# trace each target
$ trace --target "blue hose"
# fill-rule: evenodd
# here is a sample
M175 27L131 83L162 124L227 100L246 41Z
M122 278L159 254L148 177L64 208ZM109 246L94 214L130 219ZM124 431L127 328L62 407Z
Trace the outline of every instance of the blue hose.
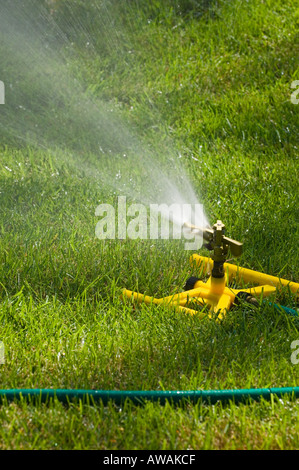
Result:
M280 311L280 312L283 311L290 315L298 317L299 315L297 310L291 309L291 308L276 304L269 303L269 305L273 305L275 310Z
M105 406L110 400L118 405L123 404L127 399L136 404L144 404L148 401L157 402L164 404L167 402L175 404L180 403L184 401L194 403L200 402L208 404L214 404L217 402L229 402L231 401L236 403L247 402L251 400L258 401L262 399L270 401L272 397L282 398L287 396L289 398L299 398L299 387L282 387L280 388L244 389L220 390L199 390L183 391L179 390L171 391L130 391L126 390L122 391L107 390L53 389L4 389L0 390L0 403L15 401L25 399L31 402L49 402L50 399L56 399L63 403L68 403L75 399L84 401L92 405L98 402L102 402Z

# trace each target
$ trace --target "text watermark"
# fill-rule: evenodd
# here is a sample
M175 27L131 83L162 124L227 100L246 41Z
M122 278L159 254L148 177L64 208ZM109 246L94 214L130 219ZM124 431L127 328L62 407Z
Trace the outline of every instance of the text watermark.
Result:
M0 104L5 104L5 86L3 81L0 81Z
M5 351L4 344L1 340L0 343L0 364L4 364L5 362Z
M117 205L117 209L111 204L100 204L95 211L95 215L101 217L95 228L95 233L98 238L104 240L111 239L148 239L152 240L163 239L185 239L185 250L198 250L202 245L202 238L201 234L184 228L183 222L192 223L201 227L204 225L203 205L199 204L150 204L149 208L143 204L137 203L127 204L126 196L118 196Z
M294 365L299 363L299 340L293 340L291 344L291 349L293 349L294 350L292 354L291 355L291 361Z
M296 97L299 95L299 80L294 80L291 84L291 88L296 90L292 93L291 94L291 102L294 104L298 104L299 102L299 98Z

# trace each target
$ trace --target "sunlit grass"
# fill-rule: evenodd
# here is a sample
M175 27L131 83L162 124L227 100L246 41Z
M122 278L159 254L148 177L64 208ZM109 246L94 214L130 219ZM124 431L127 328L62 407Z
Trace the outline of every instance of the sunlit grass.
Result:
M120 300L121 289L127 288L159 297L180 291L192 272L187 251L181 241L125 240L101 241L95 237L95 209L100 202L115 204L117 195L113 189L109 192L100 185L94 170L101 171L98 157L78 150L74 135L74 154L57 150L51 127L51 114L44 113L40 125L50 133L43 136L51 143L48 149L10 143L7 147L4 133L0 161L0 339L5 345L5 363L0 366L1 388L70 388L136 390L177 390L297 386L299 366L291 362L291 342L298 339L298 319L276 311L267 301L258 308L244 303L232 309L221 324L185 315L166 308L133 304ZM121 46L102 48L104 38L93 28L94 48L90 51L79 34L70 54L70 67L96 99L113 101L125 122L143 137L153 152L164 160L169 141L182 162L211 222L221 219L226 223L228 236L244 242L244 253L239 261L241 265L298 282L298 206L297 107L290 102L290 84L297 72L293 47L296 36L296 14L292 2L236 2L211 2L209 9L196 7L197 2L179 2L182 6L169 10L167 1L150 6L137 1L119 13L126 41ZM57 402L46 405L27 403L1 405L0 447L6 449L298 449L298 406L296 400L275 400L244 405L186 405L174 407L148 403L143 407L135 407L129 402L121 409L112 404L92 406L76 402L67 407ZM296 297L285 291L274 300L292 308L298 307ZM93 7L76 2L86 12Z

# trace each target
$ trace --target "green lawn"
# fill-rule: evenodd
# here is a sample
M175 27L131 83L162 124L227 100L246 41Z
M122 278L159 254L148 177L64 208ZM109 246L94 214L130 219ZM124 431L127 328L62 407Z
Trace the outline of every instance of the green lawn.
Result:
M127 194L130 201L166 193L170 181L178 181L186 195L192 186L211 224L220 219L226 224L228 236L244 242L244 252L238 261L243 266L297 282L299 278L298 247L298 106L291 99L291 83L298 79L298 10L292 0L243 1L137 0L131 2L63 0L45 2L30 0L23 11L18 0L12 11L8 1L0 7L0 78L5 84L5 105L0 105L0 337L5 349L5 363L0 365L0 388L55 388L125 390L183 390L298 386L299 366L291 361L291 342L299 339L299 319L276 311L268 301L258 307L243 303L230 311L222 323L192 317L167 308L132 304L119 299L123 287L159 297L179 292L192 272L189 262L191 252L185 250L182 240L100 240L95 236L96 208L101 202L115 205L119 194ZM56 401L47 404L20 402L0 405L0 449L299 449L298 403L289 398L256 403L171 406L148 402L142 407L127 402L124 406L78 403L66 406ZM298 307L298 299L287 291L276 295L274 301L294 309ZM38 13L43 3L50 16Z

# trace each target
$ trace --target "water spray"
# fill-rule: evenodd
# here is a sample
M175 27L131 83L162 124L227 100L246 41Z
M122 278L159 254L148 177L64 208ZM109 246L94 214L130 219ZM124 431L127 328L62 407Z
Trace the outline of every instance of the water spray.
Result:
M243 243L229 238L225 234L225 225L219 220L210 228L204 228L187 223L183 223L183 228L201 236L205 242L204 247L211 251L211 256L207 257L193 254L190 259L191 265L200 269L201 276L209 276L206 281L193 276L187 280L184 292L174 295L161 298L157 298L124 289L121 297L142 303L163 305L171 307L192 315L197 315L203 318L216 317L220 321L233 306L243 301L259 306L260 300L286 288L298 295L299 291L299 284L290 281L235 265L227 262L229 257L238 258L243 252ZM253 287L236 289L229 287L229 282L234 280L244 285L252 283L257 285ZM273 304L278 308L297 316L297 311Z

